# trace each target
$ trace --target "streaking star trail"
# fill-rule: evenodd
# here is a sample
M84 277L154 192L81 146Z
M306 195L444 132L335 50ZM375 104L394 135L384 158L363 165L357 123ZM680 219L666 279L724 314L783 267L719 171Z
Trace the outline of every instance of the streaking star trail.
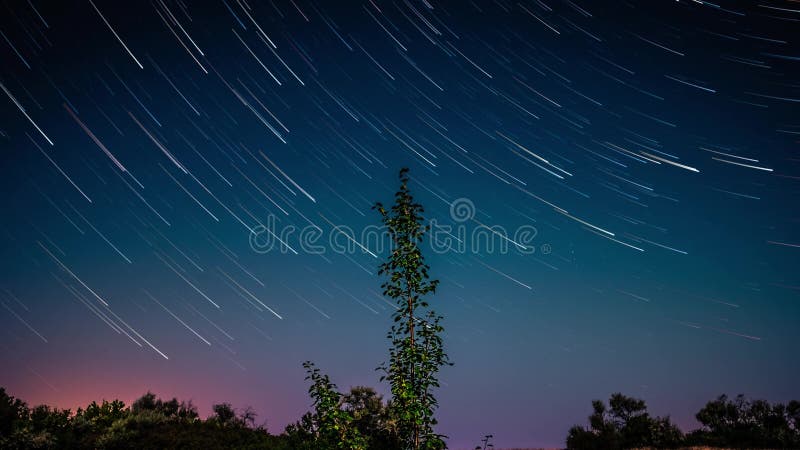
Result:
M301 361L314 360L343 386L380 384L368 376L384 357L383 336L393 313L381 295L376 266L390 250L373 204L393 198L397 170L409 166L412 190L432 228L424 249L434 277L441 280L434 300L447 322L446 344L457 369L442 372L440 428L453 448L473 448L479 433L494 433L497 447L562 446L566 432L585 411L585 401L619 391L645 398L654 411L696 411L696 401L726 392L780 400L796 394L800 360L791 357L800 338L800 60L800 14L794 1L737 2L733 1L590 2L579 0L490 1L376 0L345 2L294 0L190 2L159 0L143 6L105 0L9 0L0 15L0 183L1 187L0 385L31 402L71 408L97 398L132 400L148 390L208 405L220 399L255 408L276 434L308 407ZM678 424L692 426L693 416L672 416Z

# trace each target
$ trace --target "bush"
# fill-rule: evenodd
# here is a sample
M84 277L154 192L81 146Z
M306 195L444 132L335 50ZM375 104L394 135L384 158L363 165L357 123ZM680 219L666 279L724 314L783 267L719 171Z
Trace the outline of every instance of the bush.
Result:
M666 448L677 448L683 444L683 434L668 418L652 417L646 412L646 405L644 401L616 393L611 396L608 409L601 400L592 401L593 413L589 417L589 429L577 426L570 429L567 440L567 449L584 450L606 449L610 450L647 447Z

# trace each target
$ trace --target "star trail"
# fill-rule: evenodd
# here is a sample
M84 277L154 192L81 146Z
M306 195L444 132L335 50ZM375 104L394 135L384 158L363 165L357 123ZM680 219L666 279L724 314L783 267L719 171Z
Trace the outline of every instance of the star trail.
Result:
M446 345L455 366L442 372L440 427L453 448L467 448L488 432L498 447L561 446L567 429L585 417L589 400L617 391L645 398L656 415L671 412L678 425L695 426L691 412L721 392L783 400L798 393L800 328L800 5L795 1L699 1L589 2L584 0L456 1L157 0L146 2L8 0L0 8L0 173L2 216L0 223L0 385L30 402L72 407L102 397L130 400L147 391L192 400L203 408L218 400L255 408L274 433L309 409L301 362L312 359L341 385L381 386L373 369L384 359L392 305L381 296L376 267L386 254L372 203L391 200L400 167L410 167L413 193L424 206L437 240L424 249L440 286L432 302L445 317Z

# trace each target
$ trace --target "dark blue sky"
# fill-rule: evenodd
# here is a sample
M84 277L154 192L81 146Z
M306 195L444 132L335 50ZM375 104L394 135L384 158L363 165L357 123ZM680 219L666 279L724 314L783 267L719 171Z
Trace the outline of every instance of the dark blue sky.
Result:
M584 422L592 400L619 391L645 399L656 414L669 414L686 428L702 403L723 392L784 401L797 396L800 307L798 204L800 115L799 10L792 2L582 2L569 0L453 2L416 1L310 2L303 0L123 3L102 1L74 2L6 1L0 15L2 105L0 109L0 253L0 385L27 401L73 407L101 397L131 400L145 391L192 399L204 409L221 400L255 408L274 433L309 408L300 362L313 359L343 388L360 383L380 387L374 368L385 359L391 307L381 298L376 268L384 252L362 230L379 222L371 203L391 201L399 168L411 167L412 190L435 223L464 233L463 248L426 249L433 276L443 281L432 303L446 318L446 346L455 365L442 373L440 428L454 448L471 448L483 434L494 433L497 447L562 445L569 426ZM253 235L282 237L287 247L255 251ZM315 253L301 231L320 234ZM472 219L460 223L453 202Z

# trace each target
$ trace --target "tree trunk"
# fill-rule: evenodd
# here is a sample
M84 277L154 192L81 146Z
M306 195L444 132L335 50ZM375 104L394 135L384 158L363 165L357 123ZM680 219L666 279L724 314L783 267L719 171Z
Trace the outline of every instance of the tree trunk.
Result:
M410 292L408 298L408 313L410 340L410 344L413 355L415 352L415 339L414 326L413 303L413 298ZM414 402L417 403L415 383L415 367L416 361L413 359L410 371L410 379L412 391L414 392ZM419 425L415 422L413 428L414 448L415 450L419 448Z

